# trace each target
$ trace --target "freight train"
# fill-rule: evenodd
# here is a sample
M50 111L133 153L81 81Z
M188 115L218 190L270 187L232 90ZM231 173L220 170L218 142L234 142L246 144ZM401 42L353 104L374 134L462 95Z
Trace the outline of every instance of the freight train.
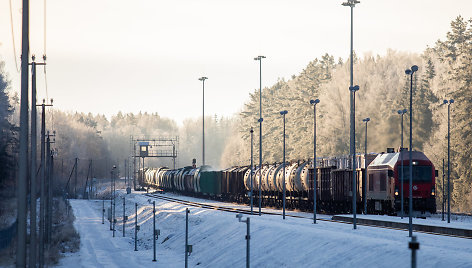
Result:
M285 164L279 163L265 164L260 167L256 166L251 170L250 166L237 166L222 170L214 170L209 166L189 166L177 169L170 169L165 167L141 169L138 175L139 185L147 187L152 187L181 194L220 200L228 202L249 203L251 193L254 198L254 204L258 204L260 198L263 206L282 208L284 175L285 174L286 208L291 209L298 209L304 211L313 211L313 178L314 172L312 161L292 161ZM356 178L356 204L358 214L363 211L365 199L367 206L367 214L388 214L393 215L401 209L401 161L403 157L403 191L405 212L408 212L409 180L409 152L405 150L395 152L390 147L386 153L357 155ZM317 158L316 179L316 185L317 211L325 213L352 213L352 181L353 170L350 166L349 156L334 158ZM412 151L413 177L413 211L436 213L435 193L435 179L438 173L433 164L422 152Z

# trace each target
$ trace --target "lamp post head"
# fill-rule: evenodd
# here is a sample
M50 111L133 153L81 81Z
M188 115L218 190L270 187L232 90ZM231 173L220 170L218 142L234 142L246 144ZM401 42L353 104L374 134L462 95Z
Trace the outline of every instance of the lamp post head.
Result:
M206 77L202 77L197 80L204 81L209 78Z
M321 101L318 99L314 99L316 100L310 100L310 104L315 105Z
M354 91L354 92L359 90L359 86L357 85L353 86L350 86L349 89L350 91Z
M449 101L450 104L454 103L454 101L455 100L451 99Z
M404 114L407 113L408 110L407 109L403 109L403 111L402 111Z
M413 65L411 68L411 71L414 72L418 71L418 66L417 65Z
M259 118L258 121L260 123L264 122L263 121L263 118Z
M366 122L366 123L370 121L370 118L366 118L362 120L364 121L362 122Z
M252 134L254 131L252 127L251 126L250 133Z
M282 111L280 113L281 115L285 115L289 112L286 110Z
M255 57L254 60L259 61L264 58L267 58L264 56L260 56L262 55Z
M443 100L443 104L448 104L448 100Z
M413 72L409 69L406 69L405 72L405 74L409 75Z
M345 6L354 7L356 3L357 4L361 2L360 1L354 0L347 0L347 2L343 2L342 5Z

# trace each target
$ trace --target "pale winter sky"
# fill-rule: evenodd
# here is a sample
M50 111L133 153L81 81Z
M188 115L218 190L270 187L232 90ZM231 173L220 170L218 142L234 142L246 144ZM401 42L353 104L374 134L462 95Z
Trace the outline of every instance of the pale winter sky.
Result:
M280 78L288 79L294 74L298 74L310 61L326 53L345 59L349 56L350 17L349 8L341 6L342 0L174 0L170 1L144 0L125 1L121 0L48 0L47 5L47 38L46 51L48 58L47 76L49 97L55 98L55 106L63 110L102 113L108 116L119 112L155 112L181 123L183 119L200 117L202 112L202 86L198 78L205 75L209 78L205 83L205 114L229 116L241 110L249 92L259 88L259 65L252 59L258 55L265 55L262 68L262 86L270 86ZM451 20L460 14L467 19L472 17L472 0L361 0L354 10L354 46L359 56L369 52L384 55L388 48L402 51L421 52L428 46L433 46L436 40L445 38ZM15 68L10 22L9 1L0 1L0 59L5 61L8 74L13 83L13 89L19 91L20 75ZM41 56L44 52L43 0L31 2L31 53ZM13 24L18 65L21 48L21 0L11 0L13 11ZM38 77L39 100L45 96L44 76L40 69Z

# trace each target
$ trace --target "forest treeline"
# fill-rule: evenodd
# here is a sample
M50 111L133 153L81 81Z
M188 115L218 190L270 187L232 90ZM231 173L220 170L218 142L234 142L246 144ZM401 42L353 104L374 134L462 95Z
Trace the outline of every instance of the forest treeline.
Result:
M404 71L414 65L419 65L419 71L415 74L413 84L413 149L424 151L439 171L437 186L438 196L442 196L442 160L447 158L447 106L441 105L443 100L452 98L456 101L451 107L451 176L453 184L453 207L456 211L469 212L472 208L472 176L470 167L472 144L470 113L472 109L472 21L459 17L454 20L445 40L438 40L433 47L427 47L423 53L409 53L390 50L383 56L368 54L354 58L354 83L361 88L356 94L356 151L364 152L365 124L361 121L368 116L371 120L368 126L368 152L385 152L387 147L400 148L400 115L396 112L401 109L409 109L409 78ZM280 162L282 158L282 118L278 112L287 109L286 124L286 157L290 160L307 159L312 157L313 139L313 106L309 104L310 99L320 99L317 109L317 156L335 156L349 154L349 62L326 54L309 63L298 75L293 75L288 81L282 79L262 90L263 122L263 162ZM79 172L82 184L86 174L89 161L93 160L94 176L101 178L110 176L111 166L116 165L123 175L125 161L131 154L131 138L179 137L177 167L190 165L193 158L197 158L197 164L201 162L202 118L185 120L181 125L170 119L161 117L158 113L118 113L110 118L100 115L80 113L69 113L52 109L48 114L48 126L56 130L55 145L58 150L55 170L62 185L68 179L75 158L79 158ZM206 162L216 168L224 168L234 165L247 165L250 161L250 128L254 128L254 161L258 164L259 124L259 92L256 88L250 95L241 112L230 118L210 116L205 118ZM12 107L18 106L18 97L10 98L10 107L0 94L0 120L9 124L2 125L3 136L0 157L7 157L9 161L0 161L3 171L14 166L15 148L5 149L6 144L15 143L15 124L11 119ZM404 117L404 145L409 144L409 115ZM148 161L146 166L172 166L171 160ZM2 72L0 83L5 93L9 83Z

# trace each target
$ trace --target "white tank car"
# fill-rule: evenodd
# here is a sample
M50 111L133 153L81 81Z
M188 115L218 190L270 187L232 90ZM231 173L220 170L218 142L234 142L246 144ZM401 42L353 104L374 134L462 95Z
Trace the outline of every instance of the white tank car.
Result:
M289 164L287 162L285 165L285 173L283 169L283 164L280 165L280 169L281 168L277 174L275 175L277 176L276 181L277 185L277 189L281 192L283 191L283 175L284 173L287 174L287 172L289 168ZM288 177L286 175L285 179L287 181L288 181Z
M158 173L157 175L158 185L160 187L164 187L164 185L163 176L168 169L169 168L161 168Z
M244 184L246 188L246 190L250 190L251 189L250 180L250 173L251 169L250 168L245 172L244 179ZM259 169L257 167L253 169L252 179L253 183L253 189L257 189L256 186L255 182L256 178L256 174L257 174Z
M268 187L267 176L269 174L269 170L271 166L269 165L264 165L262 171L261 183L262 191L268 191Z
M177 180L178 180L178 190L183 191L185 190L184 179L185 175L187 175L190 171L192 169L182 169L179 173Z
M269 175L269 187L271 191L281 191L278 186L277 183L277 177L281 170L282 170L283 164L277 164L270 170Z
M308 171L311 165L310 166L309 161L308 161L301 165L302 166L304 167L301 169L299 174L302 185L302 189L305 191L312 190L309 183L309 180L311 180L314 178L309 178L309 171Z
M307 190L308 188L308 181L306 181L306 189L305 187L305 183L302 179L302 174L308 174L308 161L300 163L296 169L295 173L294 182L293 180L294 191L300 191Z
M296 169L298 165L297 163L294 163L290 165L289 166L285 171L285 186L287 191L294 191L294 186ZM284 182L280 182L281 184Z
M263 170L263 181L262 186L263 184L263 190L266 191L270 191L270 177L271 172L275 167L275 165L268 165L266 169Z

